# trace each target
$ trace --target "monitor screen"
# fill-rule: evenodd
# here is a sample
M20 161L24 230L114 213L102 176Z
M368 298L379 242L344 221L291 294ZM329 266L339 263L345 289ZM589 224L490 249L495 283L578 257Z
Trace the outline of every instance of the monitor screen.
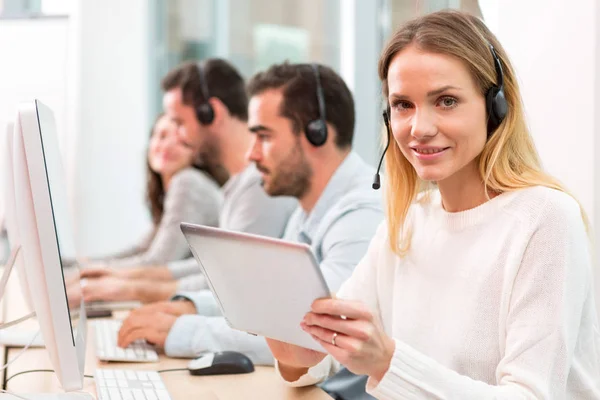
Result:
M73 232L73 228L69 211L65 177L58 145L58 136L55 130L57 126L53 123L45 123L50 120L42 115L38 115L40 136L48 186L57 244L63 277L64 289L70 316L73 345L75 345L75 333L81 301L80 275L76 260L76 253ZM43 114L46 109L38 106L38 113Z

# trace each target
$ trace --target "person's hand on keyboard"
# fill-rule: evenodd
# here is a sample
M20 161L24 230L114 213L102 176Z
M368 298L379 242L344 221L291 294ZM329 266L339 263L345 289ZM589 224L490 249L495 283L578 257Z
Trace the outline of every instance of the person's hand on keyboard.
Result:
M196 314L196 308L193 302L188 300L179 300L177 301L161 301L145 305L135 310L139 314L147 313L152 314L157 312L161 312L169 314L176 316L180 316L186 314Z
M140 309L132 311L128 317L124 320L118 335L118 345L123 348L127 347L133 342L139 339L144 339L148 342L157 346L163 348L169 332L178 317L172 314L159 311L147 312Z
M98 278L85 278L86 280L85 285L82 285L82 291L83 297L85 302L98 301L123 301L136 300L136 282L110 275L106 275Z

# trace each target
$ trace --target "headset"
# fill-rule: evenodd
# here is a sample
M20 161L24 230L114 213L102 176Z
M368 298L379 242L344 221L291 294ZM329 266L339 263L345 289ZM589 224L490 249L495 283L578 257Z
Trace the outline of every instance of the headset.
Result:
M488 137L492 135L502 122L507 114L508 109L508 105L505 97L503 81L503 72L500 60L495 51L493 45L489 44L490 49L493 57L498 81L497 85L493 85L486 93L486 107L488 118Z
M318 147L323 145L327 141L328 132L326 123L325 102L324 94L320 79L320 75L318 65L313 63L311 67L314 73L316 82L316 88L319 110L319 118L308 122L305 128L305 134L307 139L313 146Z
M488 138L493 134L503 121L508 111L508 104L505 97L503 81L503 72L500 60L492 44L488 44L494 61L497 78L497 84L493 85L486 93L486 109L488 120L487 124ZM387 144L383 152L371 187L377 191L380 187L380 170L385 155L389 147L391 138L390 115L390 107L388 103L387 109L383 112L383 118L387 131Z
M214 110L208 100L210 99L208 87L204 73L203 63L197 63L197 67L199 71L200 84L201 88L201 93L203 98L200 104L196 105L195 111L197 120L203 125L210 125L214 120Z

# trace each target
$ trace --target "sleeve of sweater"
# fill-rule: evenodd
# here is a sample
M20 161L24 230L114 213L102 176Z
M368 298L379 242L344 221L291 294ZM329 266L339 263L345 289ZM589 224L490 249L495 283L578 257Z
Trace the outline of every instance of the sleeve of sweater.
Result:
M178 318L169 333L165 343L165 354L170 357L193 358L198 356L205 351L235 351L244 353L257 365L273 365L273 358L264 338L251 335L241 331L233 330L223 317L214 317L198 315L183 315Z
M171 357L178 357L191 358L196 357L205 351L222 351L226 350L242 352L247 355L256 365L273 365L273 358L264 339L244 332L232 329L221 315L219 308L211 292L207 290L196 292L182 293L177 296L186 298L192 301L196 307L197 315L184 315L178 318L170 330L165 343L165 354Z
M204 173L194 169L188 168L176 174L173 178L165 199L163 216L152 240L147 249L143 252L134 256L111 261L109 265L114 268L164 264L170 261L182 259L190 255L189 248L179 226L181 222L186 222L212 226L217 226L222 199L221 191L213 180Z
M181 278L177 280L177 291L180 292L186 291L184 292L199 291L209 289L208 283L203 273L196 273Z

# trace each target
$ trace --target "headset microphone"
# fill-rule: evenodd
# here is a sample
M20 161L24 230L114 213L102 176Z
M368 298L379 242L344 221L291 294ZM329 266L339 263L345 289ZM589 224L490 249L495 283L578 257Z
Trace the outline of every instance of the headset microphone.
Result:
M387 110L382 113L387 132L387 143L382 155L373 181L372 188L377 191L380 187L380 174L379 174L384 157L389 147L391 138L391 131L389 119L389 114Z

